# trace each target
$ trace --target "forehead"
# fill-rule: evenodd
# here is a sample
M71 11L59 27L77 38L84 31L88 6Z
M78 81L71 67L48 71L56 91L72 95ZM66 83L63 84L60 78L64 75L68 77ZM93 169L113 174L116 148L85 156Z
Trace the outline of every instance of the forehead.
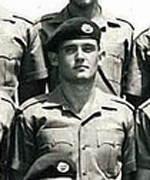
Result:
M91 38L87 39L81 39L67 40L62 42L61 47L69 46L74 45L87 45L85 44L97 46L97 41L94 39L89 39Z
M96 2L99 0L70 0L70 2L83 3Z

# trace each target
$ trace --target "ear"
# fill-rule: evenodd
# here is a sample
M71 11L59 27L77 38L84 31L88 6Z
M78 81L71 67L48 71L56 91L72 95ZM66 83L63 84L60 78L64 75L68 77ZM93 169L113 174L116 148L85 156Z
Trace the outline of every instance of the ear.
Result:
M102 60L103 52L99 51L98 54L98 66L101 66L102 64Z
M58 66L59 62L58 63L58 59L59 61L57 53L53 53L51 51L48 55L48 56L50 60L51 65L54 66Z

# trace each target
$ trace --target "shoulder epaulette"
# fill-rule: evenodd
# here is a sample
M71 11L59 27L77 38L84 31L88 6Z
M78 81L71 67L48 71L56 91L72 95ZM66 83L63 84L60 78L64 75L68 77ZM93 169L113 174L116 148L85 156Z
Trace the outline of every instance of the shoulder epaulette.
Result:
M142 104L138 107L138 110L144 112L149 118L150 116L150 99L147 100L147 101Z
M33 22L24 17L17 15L13 15L14 18L23 20L24 21L32 25L35 24Z
M110 99L115 102L126 106L131 110L133 111L134 110L134 106L132 105L128 102L123 99L122 99L118 97Z
M15 20L6 18L4 18L3 21L5 22L9 22L13 24L15 24Z
M105 106L100 107L104 110L113 111L117 111L117 108L108 106L103 105Z
M39 19L35 21L35 24L38 24L36 23L47 21L53 19L55 17L57 17L55 16L59 13L51 13L53 14L48 14L44 15Z
M116 20L126 23L134 30L135 30L134 26L128 21L124 19L120 18L116 18Z
M119 27L121 26L117 23L113 23L115 22L108 21L107 23L109 27Z
M13 101L10 99L3 97L1 97L1 101L2 100L10 104L12 104L10 105L14 108L12 109L16 109L16 107Z
M36 105L36 104L45 102L47 99L48 94L44 94L37 96L26 101L20 106L20 109L23 111L34 105Z
M143 109L147 108L150 104L150 99L147 100L138 107L138 109Z
M149 28L147 28L140 32L134 39L135 42L141 35L150 30L150 26Z

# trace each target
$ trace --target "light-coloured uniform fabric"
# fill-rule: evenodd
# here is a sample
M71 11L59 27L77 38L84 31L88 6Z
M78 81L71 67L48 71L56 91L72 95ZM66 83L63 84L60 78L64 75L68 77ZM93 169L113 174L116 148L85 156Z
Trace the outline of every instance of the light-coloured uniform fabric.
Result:
M47 76L47 72L44 61L42 52L40 49L40 38L33 32L34 30L32 29L33 23L24 18L10 12L0 7L0 127L0 135L1 157L0 161L2 169L4 164L5 154L7 150L6 147L7 132L10 126L14 112L15 105L13 104L18 102L17 94L18 90L18 86L24 84L24 85L29 82L34 81L45 78ZM26 89L24 96L29 96L29 89ZM38 87L36 89L38 92ZM2 176L0 179L2 180ZM34 34L34 36L31 35ZM34 44L33 42L34 39Z
M32 23L21 17L12 14L7 17L1 17L0 22L0 28L1 26L0 35L0 90L1 90L8 93L12 99L13 95L14 97L15 92L18 87L18 81L20 84L24 84L28 82L45 78L47 76L47 72L43 58L43 56L40 45L40 40L38 35L34 32L33 25Z
M128 74L128 67L130 64L130 59L132 43L133 33L133 29L132 25L128 22L122 19L116 18L109 14L102 11L102 15L101 15L96 23L97 23L102 30L101 49L101 67L105 76L105 77L113 89L116 95L120 96L123 91L126 91L126 78ZM49 85L51 91L55 88L58 83L57 73L57 69L53 68L50 64L50 58L52 58L52 53L47 53L46 45L48 40L53 34L56 28L66 20L76 16L71 13L69 6L67 6L59 13L49 14L42 17L37 23L37 30L38 28L40 33L44 49L45 49L45 56L47 64L49 68L50 76ZM113 92L108 86L101 77L98 77L98 86L104 91L112 94Z
M26 102L22 106L12 126L12 132L10 142L9 161L8 165L9 173L8 171L9 180L21 180L34 161L43 155L49 153L53 155L60 152L60 154L71 158L77 164L77 179L81 179L85 180L89 179L100 180L121 180L123 174L127 174L135 170L135 153L134 130L134 124L132 108L129 104L117 97L110 95L104 93L97 88L94 98L85 105L88 110L88 114L84 118L74 112L70 107L60 88L58 87L50 94L43 95L34 98Z

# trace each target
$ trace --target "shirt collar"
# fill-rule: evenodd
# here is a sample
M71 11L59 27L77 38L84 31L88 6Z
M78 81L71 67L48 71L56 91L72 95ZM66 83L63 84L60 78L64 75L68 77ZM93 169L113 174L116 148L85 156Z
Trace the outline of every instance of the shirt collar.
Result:
M53 92L48 95L48 100L44 103L42 104L42 108L47 109L59 108L63 111L69 111L73 113L77 116L79 117L79 115L74 112L73 111L70 107L67 100L66 99L59 85ZM104 107L108 106L108 108L111 106L106 103L106 102L110 101L110 96L107 94L103 92L98 88L96 88L95 94L92 100L91 98L89 102L88 101L88 106L90 106L89 111L88 117L87 118L92 116L93 114L100 113L100 115L103 108L104 105ZM92 103L92 107L91 105Z
M50 19L51 24L52 23L55 23L58 24L56 23L60 24L64 22L64 21L69 19L70 18L71 18L69 13L68 10L68 4L62 11L57 14L55 14L57 15L53 17L55 18Z

